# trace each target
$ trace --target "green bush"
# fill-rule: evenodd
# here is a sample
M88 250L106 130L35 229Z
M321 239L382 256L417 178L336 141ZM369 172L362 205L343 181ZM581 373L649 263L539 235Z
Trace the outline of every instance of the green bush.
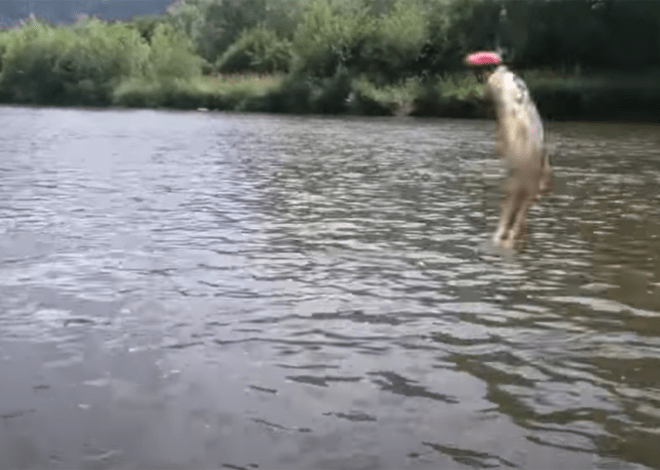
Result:
M348 98L352 90L352 82L351 77L346 67L340 66L332 77L327 77L310 81L311 86L309 99L309 103L311 112L319 114L340 114L348 111Z
M64 53L76 43L77 38L72 31L63 29L55 29L37 22L32 22L3 36L4 49L2 77L0 79L0 94L3 100L21 103L37 103L56 102L61 99L64 93L64 87L61 75L57 70L57 62Z
M142 72L146 64L148 49L136 31L123 25L108 25L99 21L92 21L79 29L55 28L35 21L6 33L2 37L4 53L2 58L3 66L0 81L0 95L4 101L39 104L78 104L101 105L109 103L112 88L121 78Z
M149 71L153 79L161 80L184 79L190 79L201 75L202 71L203 60L195 54L193 46L189 38L169 24L161 23L155 29L151 41L149 56Z
M287 71L291 58L291 47L289 42L278 38L276 32L263 25L244 31L239 38L225 53L217 62L217 70L223 73L249 72L266 73L272 73L278 71Z
M268 19L268 13L266 0L219 0L210 2L201 7L202 18L193 37L200 53L203 57L211 62L215 62L238 38L244 30L254 27Z
M418 58L428 38L428 23L425 8L416 0L397 0L388 13L378 18L373 31L362 46L360 53L360 72L364 72L382 81L395 81L410 73L413 64Z
M155 31L159 24L170 22L170 17L163 15L157 15L154 14L150 15L139 15L132 18L125 23L126 24L131 26L137 30L142 38L148 43L150 43Z
M120 23L109 24L98 20L92 20L73 28L53 27L35 21L0 35L2 58L2 73L0 77L0 98L6 101L40 104L70 104L105 105L113 101L113 89L126 79L144 77L154 81L170 81L180 79L191 79L201 74L202 60L193 52L190 40L169 24L161 23L155 26L149 45L136 28Z
M99 21L93 21L84 28L79 30L75 41L60 55L54 69L63 82L65 96L67 101L83 104L109 104L113 87L123 78L142 74L147 66L149 48L136 31L121 24L105 24Z
M280 38L291 40L302 15L302 0L182 0L170 7L168 15L171 22L192 40L198 53L211 63L215 63L239 37L243 32L262 24L275 31Z
M376 21L369 13L368 9L358 4L345 4L328 0L311 0L304 12L302 21L299 25L294 35L292 47L293 58L292 63L292 70L294 74L315 77L334 77L340 67L354 68L359 67L360 57L360 49L367 39L373 35L376 27Z

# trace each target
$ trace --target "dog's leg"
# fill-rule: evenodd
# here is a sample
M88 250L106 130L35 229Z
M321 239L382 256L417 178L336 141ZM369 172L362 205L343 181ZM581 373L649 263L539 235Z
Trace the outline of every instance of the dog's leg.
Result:
M526 233L527 223L527 218L529 210L533 204L534 199L529 197L524 193L519 196L521 199L519 203L517 209L509 234L509 239L512 241L524 239Z
M501 205L501 210L498 228L493 237L493 242L497 244L507 239L509 234L509 226L514 215L517 203L514 191L508 191Z
M543 156L540 181L539 188L540 193L546 193L550 191L552 186L552 169L551 167L548 153L546 152Z

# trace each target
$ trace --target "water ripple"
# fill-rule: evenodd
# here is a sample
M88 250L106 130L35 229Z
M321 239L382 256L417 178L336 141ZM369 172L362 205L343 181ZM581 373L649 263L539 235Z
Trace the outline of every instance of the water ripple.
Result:
M658 468L660 333L660 205L654 195L660 178L660 129L652 126L553 123L548 132L554 146L555 188L530 214L530 237L524 250L506 255L484 245L497 222L502 174L499 162L491 156L494 123L477 121L287 117L146 111L57 110L6 108L0 168L0 373L6 379L0 389L0 467L15 468L426 468Z

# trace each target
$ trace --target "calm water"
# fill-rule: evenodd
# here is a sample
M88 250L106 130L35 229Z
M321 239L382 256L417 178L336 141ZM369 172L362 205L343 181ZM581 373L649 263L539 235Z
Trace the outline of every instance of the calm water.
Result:
M529 241L521 253L497 253L485 245L497 222L501 177L498 160L491 156L494 123L487 121L304 118L223 114L2 108L0 118L0 468L107 469L457 469L480 468L563 469L660 469L660 126L571 123L550 125L556 175L553 193L530 213Z

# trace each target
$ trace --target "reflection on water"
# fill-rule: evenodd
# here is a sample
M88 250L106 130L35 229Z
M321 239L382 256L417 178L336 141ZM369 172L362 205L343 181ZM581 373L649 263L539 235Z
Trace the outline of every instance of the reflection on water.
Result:
M660 127L572 123L550 125L549 135L554 146L555 188L530 215L530 237L524 251L506 256L483 248L497 220L501 178L499 162L491 156L492 121L302 118L138 111L3 109L0 154L0 375L0 468L148 468L319 469L580 468L635 469L660 467L656 446L660 439L660 200Z

